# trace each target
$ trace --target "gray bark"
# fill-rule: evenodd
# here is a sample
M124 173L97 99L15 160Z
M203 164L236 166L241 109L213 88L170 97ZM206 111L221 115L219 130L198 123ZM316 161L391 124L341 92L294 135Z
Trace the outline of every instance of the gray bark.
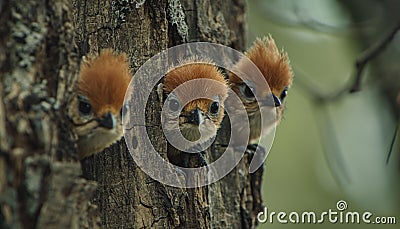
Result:
M0 228L50 228L54 227L71 228L96 227L100 221L90 200L96 186L95 182L80 178L81 171L74 148L74 139L65 117L65 107L71 95L78 67L73 40L73 31L69 1L51 0L45 3L28 1L0 1L0 98L0 224Z

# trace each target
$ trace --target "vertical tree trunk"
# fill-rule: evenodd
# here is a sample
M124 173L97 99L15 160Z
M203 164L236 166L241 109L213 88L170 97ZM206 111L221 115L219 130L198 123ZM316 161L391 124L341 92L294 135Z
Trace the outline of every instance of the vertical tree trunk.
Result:
M65 107L70 97L78 67L73 40L73 30L69 2L61 0L50 0L45 2L21 1L0 1L0 164L0 228L79 228L88 227L95 228L100 218L96 214L90 199L96 187L95 182L88 181L79 177L81 173L80 165L76 158L72 136L65 114Z
M62 228L102 227L157 228L251 228L256 225L255 214L261 207L260 185L262 169L251 176L248 171L249 159L246 155L235 169L219 182L205 187L190 189L170 187L153 180L136 165L122 140L101 152L81 162L83 175L86 179L80 178L81 169L76 159L74 138L70 131L64 109L71 96L81 56L109 47L128 53L133 70L137 70L147 59L171 46L187 42L206 41L223 44L239 50L244 50L244 0L226 1L222 0L190 1L169 0L99 1L73 0L71 6L68 1L52 0L43 3L0 1L0 72L1 76L0 95L2 99L0 105L0 211L1 227L47 228L52 226ZM165 157L167 146L160 125L146 128L157 151ZM215 145L207 153L207 159L215 159L225 149L220 145L228 145L229 126L223 126ZM159 97L153 93L148 104L147 120L155 124L160 124Z

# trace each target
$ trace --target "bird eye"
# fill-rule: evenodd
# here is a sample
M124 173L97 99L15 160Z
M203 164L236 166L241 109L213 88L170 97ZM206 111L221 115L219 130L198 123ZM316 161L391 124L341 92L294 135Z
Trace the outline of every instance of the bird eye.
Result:
M218 114L220 110L220 106L218 101L213 101L210 106L209 111L212 115L218 115Z
M174 112L178 111L180 109L180 105L179 101L178 101L175 99L171 99L169 102L169 109Z
M79 112L83 115L87 115L91 114L92 110L92 107L89 102L81 100L79 102Z
M288 92L288 88L286 86L285 88L282 92L280 96L280 99L283 101L285 97L286 97Z
M245 98L248 99L249 99L253 100L255 97L255 88L252 87L244 83L240 86L240 91Z

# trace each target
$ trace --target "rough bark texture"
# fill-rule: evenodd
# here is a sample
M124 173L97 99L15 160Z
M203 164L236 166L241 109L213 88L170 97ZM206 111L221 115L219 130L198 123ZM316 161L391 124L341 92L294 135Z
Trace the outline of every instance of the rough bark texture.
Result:
M96 215L95 207L89 201L96 187L95 182L80 178L81 171L79 162L75 160L74 140L69 130L64 110L76 78L77 60L73 43L73 31L69 1L50 0L45 2L19 1L0 1L0 143L0 228L80 228L89 227L94 228L99 225L100 217Z
M70 1L50 0L45 3L34 3L26 1L0 1L0 95L2 99L0 105L0 227L22 228L82 228L86 227L127 228L251 228L255 226L255 214L261 206L260 185L262 170L251 176L248 172L249 159L247 154L231 173L220 181L210 186L192 189L173 188L153 180L137 167L122 140L101 152L80 162L84 179L80 177L81 169L75 153L74 137L70 132L64 111L75 82L80 59L84 55L109 47L128 53L133 71L137 70L147 59L168 47L186 42L207 41L223 44L239 50L244 50L244 0L194 0L190 1L168 0L135 0L94 1L78 0ZM221 128L216 144L207 152L207 160L217 159L228 141L230 128L226 125ZM157 151L166 159L167 143L159 125L153 125L147 129ZM160 108L157 94L153 93L148 104L147 122L160 124Z

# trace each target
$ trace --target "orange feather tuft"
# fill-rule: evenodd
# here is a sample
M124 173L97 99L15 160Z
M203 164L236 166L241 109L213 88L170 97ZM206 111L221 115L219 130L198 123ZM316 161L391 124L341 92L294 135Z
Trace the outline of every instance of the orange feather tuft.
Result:
M273 92L277 91L278 92L282 91L285 87L290 86L292 82L293 73L291 68L287 54L283 51L279 51L271 35L267 36L269 37L264 37L262 40L258 38L257 39L249 50L245 54L259 69L268 83L272 91ZM236 65L237 69L245 73L244 69L251 69L249 62L245 61L239 61ZM242 81L239 77L234 74L230 74L229 78L231 83L241 83Z
M81 64L80 73L78 83L78 89L81 94L85 95L91 104L96 115L99 116L109 111L115 114L118 114L122 106L125 94L131 78L131 74L127 57L125 53L121 54L117 54L111 49L103 49L99 55L91 56Z
M176 88L181 85L182 85L177 93L175 94L179 98L189 97L195 98L204 97L208 97L213 98L213 96L220 96L221 100L224 101L227 95L227 83L222 74L212 63L191 63L175 68L168 72L164 80L164 89L166 93L170 93ZM182 84L191 80L195 80L196 79L208 79L213 80L218 82L203 81L197 82L195 88L193 88L193 84L189 85L183 85Z

